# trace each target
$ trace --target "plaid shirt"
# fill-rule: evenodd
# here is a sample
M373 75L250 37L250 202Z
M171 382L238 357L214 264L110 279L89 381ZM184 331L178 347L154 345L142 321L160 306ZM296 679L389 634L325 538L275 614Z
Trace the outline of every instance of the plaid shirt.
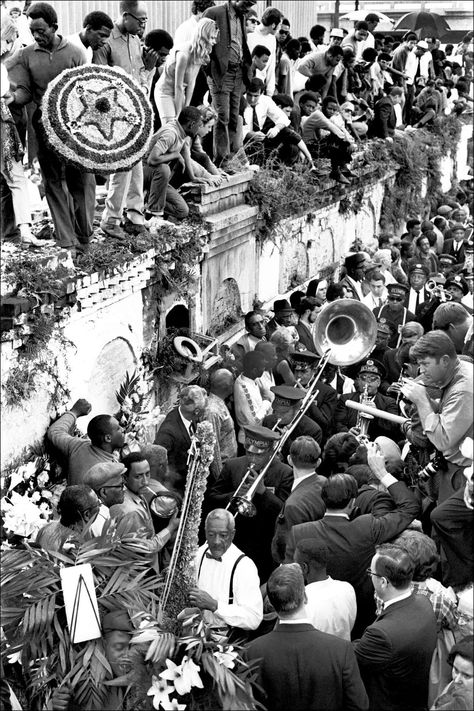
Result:
M454 632L457 630L459 617L456 601L451 600L446 594L440 591L433 591L428 588L424 582L412 582L412 591L417 595L424 596L428 598L433 608L437 623L437 632L443 629L448 629ZM383 610L383 603L375 594L376 608L377 615Z

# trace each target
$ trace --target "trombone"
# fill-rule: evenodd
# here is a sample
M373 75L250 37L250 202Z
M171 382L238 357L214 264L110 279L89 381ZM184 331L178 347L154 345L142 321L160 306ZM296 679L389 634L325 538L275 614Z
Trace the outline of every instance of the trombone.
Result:
M241 494L247 483L247 478L252 475L253 468L249 468L226 508L234 508L237 513L250 518L256 514L256 509L252 499L260 483L264 478L271 465L312 403L318 393L317 385L327 364L342 365L349 365L362 359L370 353L375 343L377 332L377 324L376 319L369 307L352 299L341 299L325 305L319 315L314 339L317 350L321 357L310 384L297 412L273 450L268 461L246 492Z

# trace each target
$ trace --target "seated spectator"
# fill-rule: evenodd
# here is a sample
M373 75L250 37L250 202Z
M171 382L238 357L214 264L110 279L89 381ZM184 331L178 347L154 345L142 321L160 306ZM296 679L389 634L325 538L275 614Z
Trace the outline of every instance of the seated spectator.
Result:
M252 62L251 68L252 78L259 78L265 85L265 71L270 59L271 53L271 49L263 45L257 44L253 49L251 54Z
M89 486L81 485L70 485L65 488L61 494L57 507L60 517L59 521L51 521L41 528L36 537L36 543L48 552L69 552L80 545L83 535L90 527L100 508L100 502L93 490Z
M321 98L320 94L312 91L306 91L299 97L299 107L301 115L301 127L303 127L305 122L310 115L320 106L321 102Z
M437 89L434 81L428 80L425 86L420 92L416 98L412 110L412 120L414 128L420 128L428 124L432 124L435 117L439 115L441 102L441 97Z
M171 178L177 180L179 185L185 182L181 171L185 168L191 181L196 182L207 182L206 178L196 178L192 167L189 146L186 140L188 136L194 139L203 123L200 111L194 107L186 107L180 113L178 119L172 119L155 133L151 140L147 161L144 167L144 187L148 191L147 210L149 218L148 227L152 232L157 230L161 225L171 222L180 222L188 216L189 212L188 205L176 188L171 185Z
M337 100L329 96L323 100L322 109L317 109L308 117L303 127L303 138L308 145L312 155L319 157L328 156L331 162L331 170L330 177L344 184L349 184L349 179L345 176L355 177L348 167L348 165L352 159L352 153L354 149L354 140L346 130L337 126L332 119L339 111Z
M125 445L123 429L115 418L109 415L98 415L91 419L87 428L88 439L71 435L71 431L75 426L77 418L89 414L91 406L87 400L79 398L72 407L50 426L47 432L47 437L53 445L67 460L67 474L68 484L82 484L84 476L94 464L102 462L111 462L118 461L118 452Z
M238 341L232 345L231 350L238 362L238 366L240 370L243 356L246 352L253 351L258 342L266 340L265 321L261 313L257 311L248 311L244 317L244 322L246 333L240 337Z
M327 565L330 554L329 550L325 544L321 544L310 538L298 541L294 556L295 562L299 564L302 570L305 582L306 601L305 606L306 613L310 621L316 629L346 640L351 641L351 632L357 615L357 606L354 588L350 583L340 580L333 580L327 573Z
M264 84L258 79L254 79L247 87L246 97L248 105L243 114L244 124L243 130L244 146L247 155L253 162L265 160L272 151L276 150L277 159L289 165L293 164L298 158L300 154L308 161L310 167L314 168L313 160L304 142L299 135L289 127L290 121L284 112L276 106L275 102L269 97L263 94Z
M401 103L403 96L403 90L399 87L393 87L390 91L388 95L383 97L376 102L374 108L374 117L369 126L369 137L381 138L386 140L391 143L395 135L400 135L400 131L396 128L397 122L396 114L394 109L395 105Z
M367 122L363 120L363 117L358 117L358 121L353 119L356 114L356 106L354 103L347 101L342 104L340 108L341 115L344 121L344 127L349 133L353 135L356 140L359 140L367 134L368 130L368 126Z

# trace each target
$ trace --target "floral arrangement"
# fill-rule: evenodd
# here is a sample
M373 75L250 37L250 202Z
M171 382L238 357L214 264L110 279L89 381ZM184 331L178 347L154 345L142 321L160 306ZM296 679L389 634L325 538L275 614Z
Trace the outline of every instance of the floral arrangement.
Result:
M42 101L42 124L45 136L51 148L70 164L84 171L105 174L128 170L141 160L147 150L153 130L153 113L151 105L137 81L120 68L94 65L85 65L64 70L49 84Z
M48 553L25 541L19 549L4 544L2 575L3 610L2 623L5 637L1 652L7 678L14 688L19 676L26 705L30 707L33 700L43 708L48 704L59 686L80 707L95 711L105 708L143 710L160 709L255 709L252 689L255 679L254 667L242 659L239 647L230 645L227 638L205 623L200 612L186 609L186 587L194 582L192 565L197 547L197 534L201 513L201 505L214 447L214 434L209 422L198 424L196 436L196 454L186 489L182 520L168 573L157 576L149 576L150 555L137 533L118 537L113 524L101 538L82 542L77 549L59 553ZM107 639L101 638L73 645L66 622L59 570L65 565L79 565L88 562L92 567L97 600L101 616L110 611L126 611L135 630L120 664L124 676L115 678L108 656Z
M58 501L64 487L63 483L56 483L58 479L57 466L43 449L37 448L28 450L22 463L17 463L2 472L0 488L1 499L0 504L2 512L3 528L7 538L17 537L34 539L37 533L56 513Z
M157 425L161 410L159 406L148 409L152 397L146 384L144 376L144 368L139 366L131 375L127 372L123 381L115 394L120 407L116 417L123 429L129 446L140 441L146 441L149 429Z

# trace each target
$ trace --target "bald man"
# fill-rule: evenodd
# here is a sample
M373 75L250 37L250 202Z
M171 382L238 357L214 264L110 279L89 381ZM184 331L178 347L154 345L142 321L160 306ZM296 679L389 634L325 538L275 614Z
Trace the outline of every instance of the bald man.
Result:
M213 425L216 434L218 455L219 459L217 463L219 471L226 460L237 456L237 442L234 424L228 408L226 404L226 399L233 393L234 378L231 372L226 369L222 368L213 372L210 377L210 384L207 414Z

